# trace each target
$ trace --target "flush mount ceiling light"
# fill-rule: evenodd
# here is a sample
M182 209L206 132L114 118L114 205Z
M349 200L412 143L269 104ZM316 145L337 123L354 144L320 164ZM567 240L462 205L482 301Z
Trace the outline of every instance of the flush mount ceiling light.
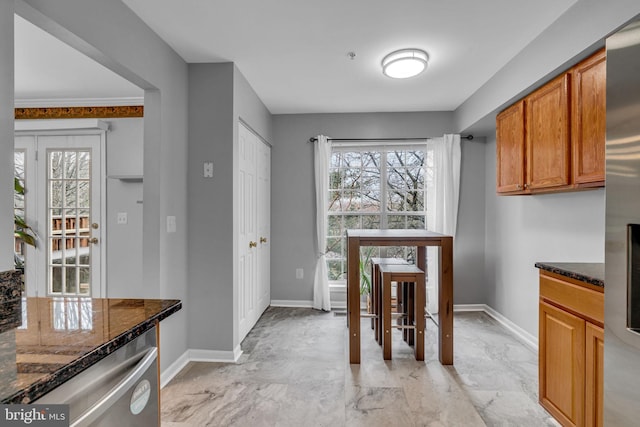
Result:
M418 49L404 49L395 51L385 56L382 62L383 73L387 76L392 78L401 79L413 77L421 73L426 68L429 57L425 51Z

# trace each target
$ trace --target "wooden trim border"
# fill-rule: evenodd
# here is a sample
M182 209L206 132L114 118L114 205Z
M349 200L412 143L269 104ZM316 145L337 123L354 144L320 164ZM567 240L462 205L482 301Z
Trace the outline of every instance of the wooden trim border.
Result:
M88 118L132 118L144 116L144 106L139 105L133 106L96 106L74 107L55 107L33 108L15 108L15 120L32 119L65 119Z

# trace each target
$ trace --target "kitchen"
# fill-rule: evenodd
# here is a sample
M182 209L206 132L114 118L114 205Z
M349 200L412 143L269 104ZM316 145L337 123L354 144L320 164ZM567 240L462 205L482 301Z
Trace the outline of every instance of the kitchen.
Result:
M603 5L582 1L576 2L572 7L453 112L284 115L275 115L272 121L262 104L254 99L239 104L242 113L230 112L225 103L234 102L234 94L224 90L233 79L240 89L247 85L236 81L237 71L227 65L209 64L189 68L158 42L143 43L150 30L138 28L136 20L125 6L68 3L54 7L30 1L15 6L43 26L47 16L84 39L122 67L121 73L145 89L145 141L145 179L144 183L145 201L145 289L150 297L178 298L192 306L164 320L162 334L173 345L162 349L163 372L190 349L233 353L238 344L231 327L213 331L196 325L226 324L233 315L231 307L233 274L230 250L214 242L232 242L232 210L210 201L233 190L222 181L232 176L231 165L216 165L215 175L223 178L209 186L195 188L202 158L227 158L231 152L230 146L209 147L196 140L210 136L214 126L186 115L189 110L242 115L264 138L274 143L272 186L274 190L272 204L287 211L300 211L296 222L284 215L272 215L272 252L291 255L286 259L272 258L272 301L309 301L314 254L313 241L310 147L299 142L321 133L338 136L354 134L365 137L437 136L452 130L486 136L486 143L464 142L459 232L456 238L455 304L486 304L531 336L537 337L537 271L533 265L539 261L603 262L604 258L604 189L529 197L496 197L495 192L495 113L566 67L602 46L602 39L640 11L633 2L617 1ZM135 45L124 47L116 42L120 34L102 24L99 17L114 14ZM189 223L188 235L156 233L163 225L157 213L177 216L179 229ZM207 90L220 101L192 105L192 93ZM12 123L13 95L2 98L1 116ZM301 266L305 272L304 287L291 278L290 265ZM212 138L231 139L232 127L224 121ZM11 23L2 21L3 41L12 45ZM2 68L12 64L10 48L2 49ZM13 126L2 126L2 140L13 140ZM3 88L11 87L10 72L5 70ZM2 158L10 158L9 144L2 144ZM13 14L12 5L4 5L2 16ZM154 53L144 60L138 54L147 48ZM293 193L301 195L293 207L288 194ZM204 229L211 215L219 222ZM216 277L213 291L208 277ZM201 197L189 197L189 191L197 192ZM101 28L104 34L95 33L92 28ZM211 254L198 260L197 254ZM200 235L202 242L192 243Z

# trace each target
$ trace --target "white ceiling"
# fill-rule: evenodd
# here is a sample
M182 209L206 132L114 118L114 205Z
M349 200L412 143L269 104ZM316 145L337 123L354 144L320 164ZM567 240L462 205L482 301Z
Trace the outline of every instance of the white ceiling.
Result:
M142 90L116 74L32 24L15 15L14 23L15 29L15 97L17 106L60 106L92 104L109 105L111 100L119 104L131 102L139 103L143 96Z
M577 0L452 0L446 1L420 0L322 0L239 0L231 1L209 0L122 0L187 62L234 62L272 113L407 111L453 111ZM16 98L99 97L142 96L140 90L114 76L82 55L67 47L55 47L51 37L17 19L16 28ZM388 52L407 47L421 48L429 53L430 61L427 71L414 79L392 80L381 73L380 61ZM349 58L349 52L357 53L354 61Z

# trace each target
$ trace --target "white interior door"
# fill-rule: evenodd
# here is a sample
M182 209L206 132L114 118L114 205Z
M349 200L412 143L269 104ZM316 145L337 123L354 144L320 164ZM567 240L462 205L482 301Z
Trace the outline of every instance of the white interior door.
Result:
M238 136L239 145L238 198L239 213L238 266L237 313L239 336L240 342L255 324L270 302L270 200L271 154L270 147L240 122Z
M17 135L15 141L16 151L23 152L24 161L26 218L38 235L37 248L27 247L25 265L28 295L101 297L104 293L101 264L103 232L101 225L103 191L102 186L102 148L105 135L103 131L89 133L77 132L45 134L41 133Z
M257 178L258 182L257 225L259 239L258 252L258 318L270 304L270 230L271 168L271 150L268 145L256 138L258 150L258 171Z
M258 239L256 218L257 214L257 180L256 176L257 160L255 137L246 127L240 124L238 136L239 160L238 182L240 210L238 218L239 224L238 257L238 307L237 311L239 335L241 341L251 329L257 319L257 298L258 294L257 283L258 275L257 266Z

